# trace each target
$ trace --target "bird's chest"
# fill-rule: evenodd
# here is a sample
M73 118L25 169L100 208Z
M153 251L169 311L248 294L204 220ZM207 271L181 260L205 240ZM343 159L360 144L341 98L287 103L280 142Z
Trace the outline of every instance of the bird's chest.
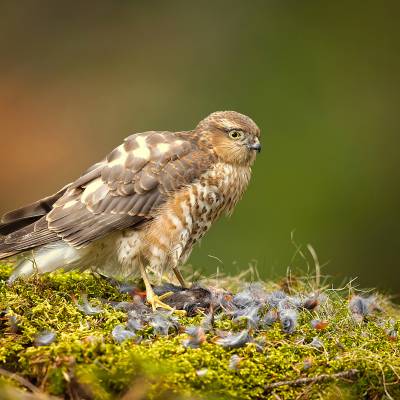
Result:
M216 219L223 213L231 214L235 206L240 199L249 182L250 176L250 168L245 168L241 169L230 165L221 163L216 165L212 170L206 173L194 184L189 187L187 199L182 206L186 221L189 222L186 227L193 243L200 239L208 230Z
M184 263L190 254L194 244L209 230L213 222L223 213L232 213L234 207L241 197L250 180L250 168L243 169L220 163L202 175L199 180L186 187L171 197L160 211L158 217L149 226L145 236L148 247L144 253L150 265L160 265Z

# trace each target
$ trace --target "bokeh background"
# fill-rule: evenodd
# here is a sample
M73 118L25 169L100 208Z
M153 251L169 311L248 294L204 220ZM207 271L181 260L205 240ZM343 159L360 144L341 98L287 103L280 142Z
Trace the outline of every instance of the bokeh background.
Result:
M260 274L266 278L284 274L288 266L302 263L301 259L292 260L295 250L291 237L300 245L313 244L323 268L323 273L331 275L339 282L347 277L358 277L359 286L379 287L394 293L400 293L399 261L400 173L399 163L400 47L399 2L377 1L342 2L269 0L196 2L178 1L141 2L131 1L41 1L0 2L0 129L1 140L0 175L0 210L5 211L53 192L101 158L131 133L151 129L188 130L211 111L233 109L250 115L262 128L263 150L255 165L253 181L232 219L219 222L194 252L190 262L208 274L215 271L236 272L256 260Z

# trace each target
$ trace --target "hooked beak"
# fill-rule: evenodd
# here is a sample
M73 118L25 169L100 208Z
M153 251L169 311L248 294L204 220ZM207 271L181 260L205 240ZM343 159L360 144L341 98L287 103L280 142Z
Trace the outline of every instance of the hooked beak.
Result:
M260 142L257 142L253 143L249 145L248 146L249 149L257 151L259 154L261 151L261 146Z

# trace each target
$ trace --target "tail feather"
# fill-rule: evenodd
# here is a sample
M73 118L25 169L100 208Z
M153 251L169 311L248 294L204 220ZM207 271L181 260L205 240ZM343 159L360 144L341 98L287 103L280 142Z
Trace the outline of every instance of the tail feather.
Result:
M9 212L3 215L0 221L0 235L0 259L6 258L31 249L38 246L56 241L58 239L57 235L49 230L47 224L45 217L47 213L51 210L53 205L66 191L69 186L69 184L53 195L52 195L20 208Z
M15 249L12 248L12 247L5 243L5 237L0 237L0 260L3 259L13 256L19 253L19 251Z
M19 253L59 240L57 234L48 229L46 220L43 216L39 221L35 222L4 237L0 239L0 259L6 258Z
M20 208L4 214L0 222L0 235L8 235L34 223L39 220L51 210L54 203L64 194L68 187L67 185L57 193L35 202Z

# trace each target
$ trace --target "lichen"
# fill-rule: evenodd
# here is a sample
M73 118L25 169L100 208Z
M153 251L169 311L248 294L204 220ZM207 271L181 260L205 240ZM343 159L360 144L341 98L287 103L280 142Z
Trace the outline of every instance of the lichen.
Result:
M379 397L388 393L394 398L400 398L400 343L395 334L400 328L400 310L384 297L376 294L378 309L359 319L349 310L349 291L341 292L325 289L318 290L325 302L313 311L304 310L299 313L293 333L287 333L278 321L261 330L250 330L253 340L239 348L226 348L218 344L217 335L218 330L238 333L248 326L245 320L235 321L224 316L215 319L215 329L208 332L197 348L185 345L188 335L183 328L166 336L155 335L152 326L143 326L139 340L131 339L118 343L111 334L116 326L127 322L127 313L112 306L108 301L131 301L129 294L121 294L115 286L90 273L55 273L31 278L8 287L6 280L11 272L11 265L0 265L0 368L17 374L50 395L72 398L114 399L122 397L130 389L153 399L185 397L204 398L267 399L274 395L282 399L309 398L330 398L338 398L339 390L344 398ZM359 371L352 380L330 380L304 385L287 385L266 389L272 383L353 370ZM311 288L307 279L291 280L291 286L287 288L287 283L261 283L265 288L287 290L297 293L310 293ZM102 311L89 316L77 306L84 293L93 307L100 306ZM180 317L179 322L182 327L199 326L203 316ZM36 339L42 332L52 332L57 336L47 345L37 345ZM0 374L0 383L22 388L22 383ZM237 284L233 278L222 282L226 289L236 290ZM233 354L237 356L237 367L229 368Z

